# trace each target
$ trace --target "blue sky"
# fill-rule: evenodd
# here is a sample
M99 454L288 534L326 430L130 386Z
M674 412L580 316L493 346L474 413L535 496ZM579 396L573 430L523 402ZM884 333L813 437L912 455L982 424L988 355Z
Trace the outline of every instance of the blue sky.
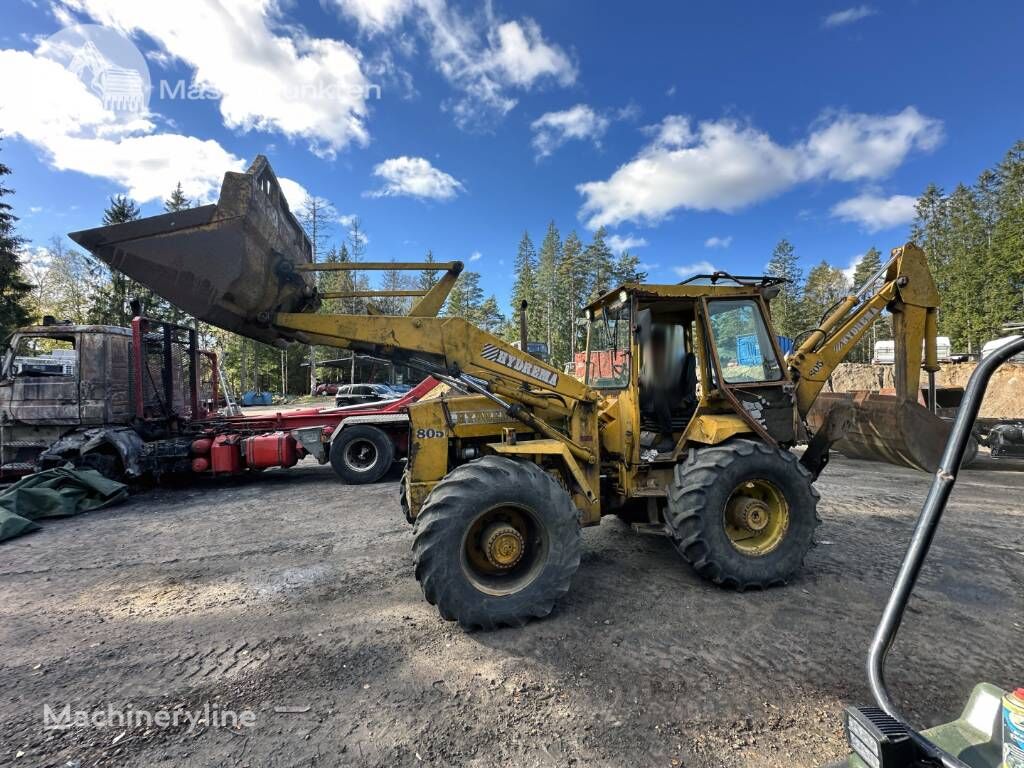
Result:
M760 272L778 238L789 237L807 267L822 258L845 269L872 244L887 250L906 239L912 199L932 180L945 187L973 179L1024 135L1022 40L1024 5L1008 2L669 3L501 2L483 5L441 0L327 0L308 2L182 0L172 4L92 0L8 0L0 43L0 128L22 234L38 245L55 235L97 224L109 195L130 190L152 214L178 179L196 196L214 199L221 174L265 152L279 175L332 202L339 214L334 235L344 237L344 216L358 215L369 238L368 259L419 259L429 247L439 259L463 259L505 303L518 237L528 228L538 245L549 219L555 219L564 236L575 227L584 239L602 222L620 245L631 242L655 281L672 282L691 267L709 265L735 272ZM211 99L162 99L157 89L137 124L112 126L96 96L44 55L41 41L74 22L122 28L146 58L151 81L200 83Z

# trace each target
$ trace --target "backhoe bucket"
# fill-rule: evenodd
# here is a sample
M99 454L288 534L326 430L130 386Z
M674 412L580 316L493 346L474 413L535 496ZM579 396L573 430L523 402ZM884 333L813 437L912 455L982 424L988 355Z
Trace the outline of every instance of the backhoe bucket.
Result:
M808 422L813 430L820 429L832 408L848 408L845 436L832 446L844 455L852 458L887 462L933 473L937 468L953 422L943 420L918 403L904 400L892 395L864 392L852 393L821 393L808 414Z
M246 173L226 172L217 203L113 225L70 233L70 237L111 267L150 288L186 312L208 323L270 344L290 338L269 323L274 313L312 311L318 306L314 273L296 271L296 266L312 262L311 244L291 211L267 159L258 155Z

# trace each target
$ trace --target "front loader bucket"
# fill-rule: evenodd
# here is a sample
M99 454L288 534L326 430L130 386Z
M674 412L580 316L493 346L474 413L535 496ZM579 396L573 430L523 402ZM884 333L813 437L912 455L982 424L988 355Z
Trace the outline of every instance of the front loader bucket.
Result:
M937 468L951 428L951 422L943 420L918 403L900 399L895 396L864 392L852 393L821 393L808 414L808 423L815 431L822 427L829 412L834 408L847 408L845 435L832 447L851 458L881 461L934 473Z
M312 262L311 244L291 211L267 159L258 155L246 173L226 172L217 203L113 225L70 233L70 237L105 263L151 289L194 317L220 327L270 344L290 337L268 323L275 312L315 311L318 301L314 274L296 271L295 266Z

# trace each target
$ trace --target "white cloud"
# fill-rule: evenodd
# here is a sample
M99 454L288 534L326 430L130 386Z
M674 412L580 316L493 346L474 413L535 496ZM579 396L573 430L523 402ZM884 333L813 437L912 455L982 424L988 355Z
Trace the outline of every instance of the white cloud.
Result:
M698 274L709 274L717 271L715 265L708 261L703 260L694 263L672 267L672 270L679 276L683 278L688 278Z
M511 21L501 24L489 35L490 49L485 59L488 67L503 74L506 81L527 89L536 81L546 77L551 77L564 86L575 82L576 70L572 62L560 47L547 43L538 24L533 19L527 18L521 22Z
M459 126L465 128L484 126L508 113L518 101L508 91L530 89L541 83L553 82L566 87L576 81L577 69L571 58L561 47L546 40L539 25L531 18L505 21L497 18L490 2L471 14L462 12L444 0L330 0L344 15L355 21L362 31L372 36L384 31L397 31L405 21L412 20L415 32L424 43L434 67L459 94L441 105L451 113ZM390 42L402 56L410 59L417 46L411 35L403 34Z
M827 28L832 28L851 24L876 14L877 10L867 5L860 5L829 14L823 21L823 26Z
M634 235L621 236L617 234L613 234L606 238L607 245L615 252L620 252L646 246L648 242L645 238Z
M886 116L832 112L816 121L806 139L788 146L779 144L763 131L728 119L702 122L694 129L686 116L672 115L647 130L652 138L634 159L619 167L607 180L586 182L576 187L585 200L580 212L590 226L615 225L625 221L658 222L678 209L733 211L776 195L801 182L824 178L845 181L882 178L896 168L912 150L930 151L942 140L941 122L923 115L909 106L900 113Z
M361 29L372 34L390 30L398 26L406 15L412 8L413 4L412 0L333 0L340 10L355 20Z
M847 284L851 285L855 288L859 288L860 286L853 285L854 276L860 262L863 258L864 254L858 254L852 257L847 267L841 270L846 278Z
M224 0L215 4L198 0L179 0L173 3L127 3L116 0L61 0L65 7L88 15L99 23L132 33L143 33L156 42L167 55L184 62L194 70L194 82L200 88L220 95L219 107L225 125L233 130L279 132L290 138L306 140L314 153L329 157L350 144L366 145L370 139L365 124L370 85L360 67L360 53L342 40L311 37L297 27L280 25L278 1Z
M469 257L469 262L476 262L482 258L482 253L479 251L474 251Z
M116 128L116 115L104 109L100 101L80 80L54 61L22 51L0 50L0 70L6 74L0 81L0 124L7 133L25 140L40 149L51 166L57 170L78 172L116 182L131 196L142 202L162 199L180 182L188 198L205 200L217 194L224 171L244 169L244 162L214 141L172 133L152 133L153 125L144 119L126 128Z
M305 187L299 183L289 178L282 177L278 177L279 184L292 212L298 209L303 205L309 194Z
M924 116L913 107L907 107L899 113L887 116L841 113L826 115L817 121L815 129L801 149L806 165L805 173L809 176L822 176L843 181L881 178L897 168L911 150L931 151L939 145L943 136L941 121Z
M420 7L419 26L435 66L444 78L461 94L447 105L459 127L470 128L486 124L495 117L502 117L516 106L517 100L507 93L512 89L527 90L542 82L553 81L562 85L573 84L577 74L575 65L560 47L545 40L539 26L530 18L498 24L487 12L483 25L473 22L448 7L443 0L416 0Z
M719 248L724 249L729 247L732 242L733 238L731 235L723 237L717 236L712 236L706 239L704 244L706 248Z
M338 216L338 222L343 226L347 228L351 228L356 221L358 221L358 214L343 214Z
M549 112L534 120L530 127L534 133L532 143L539 157L549 156L558 148L570 140L590 140L598 147L610 121L585 104L578 104L566 110Z
M401 156L388 159L374 167L373 174L384 180L385 184L379 189L364 193L371 197L409 196L424 199L448 200L454 197L465 188L460 182L450 175L436 168L425 158Z
M907 224L914 220L916 213L916 197L905 195L896 195L884 197L869 193L865 193L839 202L831 210L832 215L845 221L857 223L870 233Z

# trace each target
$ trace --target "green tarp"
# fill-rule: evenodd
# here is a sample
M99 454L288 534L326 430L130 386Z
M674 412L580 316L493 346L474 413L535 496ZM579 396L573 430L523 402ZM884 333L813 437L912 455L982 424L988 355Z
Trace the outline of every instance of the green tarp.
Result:
M99 509L118 503L127 497L128 489L124 484L108 479L95 470L87 469L75 469L69 466L51 469L26 476L5 490L0 491L0 542L16 536L36 530L40 527L35 521L46 518L65 517Z

